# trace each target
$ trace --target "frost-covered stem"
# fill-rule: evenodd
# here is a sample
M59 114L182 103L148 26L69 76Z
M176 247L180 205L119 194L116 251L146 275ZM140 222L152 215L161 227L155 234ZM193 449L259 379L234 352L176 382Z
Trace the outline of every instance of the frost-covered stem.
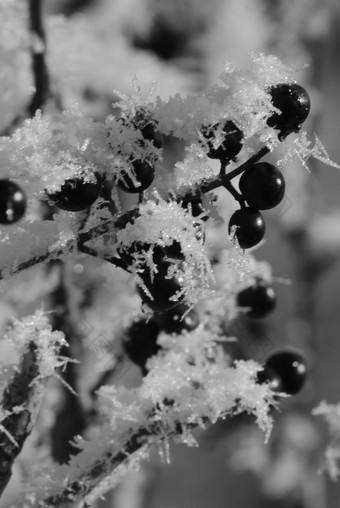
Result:
M159 436L163 438L181 434L183 430L182 424L178 423L172 428L166 429L161 422L153 422L147 427L141 427L136 431L119 451L107 450L104 457L100 460L97 460L89 469L86 474L84 474L77 480L72 480L67 483L61 493L50 496L41 501L38 505L41 508L46 508L58 506L69 503L72 501L79 501L84 498L106 477L134 453L149 444L150 439ZM189 427L192 428L196 425L190 424Z
M120 258L113 256L102 256L93 249L85 245L89 241L109 232L112 228L121 229L137 215L138 207L135 208L108 220L103 220L100 225L92 228L85 233L80 232L76 241L78 250L89 255L101 257L115 266L127 270L125 263ZM197 184L194 191L198 190L203 193L206 193L225 185L257 162L270 151L268 147L263 147L248 160L232 171L222 176L221 175L208 179L203 180ZM10 275L15 275L25 270L44 262L49 259L57 259L62 257L73 251L75 247L75 240L70 240L61 248L56 248L40 255L22 262L15 267L10 273ZM190 197L193 191L184 194L180 194L175 198L180 201ZM0 271L0 281L4 276L3 272L7 273L7 270ZM174 199L173 194L171 199Z
M270 152L269 148L265 146L256 153L245 162L236 168L232 171L222 176L220 175L217 177L204 181L199 185L199 189L202 193L206 193L211 191L219 187L223 186L224 182L230 182L234 178L239 175L261 159L263 157Z
M66 386L62 386L63 396L63 403L61 408L56 417L55 423L51 431L51 441L52 455L54 459L61 463L67 462L70 455L76 453L76 449L69 442L77 435L83 432L86 424L85 419L85 414L79 397L70 391ZM67 282L68 274L66 265L60 262L59 271L59 283L57 287L50 296L50 305L55 312L52 315L52 328L63 332L67 341L69 347L64 346L59 353L63 356L78 357L75 351L79 346L80 339L75 331L76 317L72 311L73 306L71 301L72 295L70 294L71 288ZM78 388L78 371L77 364L73 362L69 362L65 370L60 374L69 387L71 387L76 393ZM54 267L56 262L52 262Z
M33 117L38 109L40 109L45 105L50 93L50 83L48 70L45 57L46 51L46 37L42 17L42 0L29 0L29 17L31 36L32 71L33 75L35 90L34 94L28 108L29 115Z
M178 421L174 423L171 427L166 427L163 421L153 421L146 427L142 427L138 428L118 451L116 448L113 450L108 449L102 459L96 461L89 467L88 471L77 479L73 479L66 483L62 492L47 497L38 503L39 508L49 508L65 504L66 507L74 502L79 502L91 493L100 483L103 480L127 460L136 452L147 446L157 438L160 440L165 439L169 439L184 432L184 427L191 430L198 426L196 423L188 423L184 425ZM87 504L82 504L82 508L84 508Z
M39 370L36 355L36 345L31 341L27 352L23 356L20 369L15 375L13 379L3 393L1 405L3 411L11 413L6 418L1 421L1 425L6 431L5 433L0 427L0 497L3 492L10 479L12 466L33 426L33 419L31 413L28 408L23 407L28 405L34 389L31 385L32 381L37 377ZM10 439L9 435L14 438ZM14 410L22 406L16 411Z

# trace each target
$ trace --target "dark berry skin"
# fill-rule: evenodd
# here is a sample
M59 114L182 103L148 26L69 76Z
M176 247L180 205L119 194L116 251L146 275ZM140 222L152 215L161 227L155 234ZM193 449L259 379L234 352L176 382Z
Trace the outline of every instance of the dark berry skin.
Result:
M153 356L159 351L160 347L157 343L157 340L159 332L159 326L156 320L152 318L148 320L146 318L142 318L137 321L133 322L126 331L123 341L123 347L125 352L132 362L142 368L144 368L148 359Z
M290 395L294 395L301 391L305 381L307 371L305 359L298 353L294 351L281 351L270 356L265 363L263 371L258 374L259 382L269 381L273 385L273 389L283 392Z
M183 199L182 206L188 210L191 210L192 217L196 217L200 216L201 220L206 221L207 221L209 217L206 211L203 206L201 197L197 195L193 195L187 197Z
M100 194L101 186L101 182L98 177L96 182L84 182L81 178L67 179L62 186L60 191L56 192L53 194L48 194L54 205L63 210L74 212L82 211L89 208L96 200Z
M144 303L145 303L153 310L157 312L165 312L175 307L184 299L183 294L179 299L175 301L172 299L182 288L179 278L175 276L168 278L167 274L169 268L173 263L171 260L165 259L157 265L158 271L151 277L149 269L147 267L143 274L139 274L141 277L148 291L152 296L152 298L139 286L137 286L137 290Z
M122 190L127 193L139 193L147 189L152 183L154 179L155 173L154 167L146 160L141 161L137 160L132 162L132 168L135 177L136 183L131 178L126 171L123 171L116 185Z
M208 145L209 151L207 155L213 159L218 159L224 161L231 159L237 155L241 150L243 146L243 132L237 127L233 121L227 120L224 125L223 130L224 135L224 139L220 146L216 148L213 147L213 140L215 131L217 126L213 126L209 128L204 128L203 133L204 137L208 140Z
M158 245L154 245L153 250L153 262L157 265L162 263L165 259L170 258L181 260L185 258L181 250L180 242L174 241L171 245L163 247ZM152 245L145 243L135 242L125 249L119 248L118 252L123 261L126 263L127 267L131 266L134 260L138 254L149 251Z
M25 194L21 188L17 184L13 182L8 179L0 179L0 224L6 225L10 225L17 222L24 216L26 209L27 203Z
M199 318L197 313L193 308L188 312L182 320L182 316L188 311L188 307L182 303L165 313L160 314L158 318L159 325L162 330L169 334L180 334L184 330L191 331L195 329L199 324Z
M257 319L261 319L267 316L275 309L276 303L276 297L274 289L269 285L262 282L258 282L253 285L246 288L239 292L237 296L237 305L242 308L245 308L247 317Z
M142 109L138 109L135 115L132 120L133 125L138 129L140 129L142 135L144 139L152 142L156 148L163 148L163 137L161 133L157 128L157 122L151 118L150 113Z
M265 223L263 217L259 211L250 207L244 207L234 212L229 221L229 234L231 234L233 226L237 226L235 233L237 239L240 247L244 249L250 248L260 243L264 236L265 232Z
M270 126L280 131L279 137L282 139L293 132L299 132L302 124L306 119L309 113L311 104L309 95L303 87L295 83L289 84L283 83L270 88L269 93L271 96L273 106L282 112L281 114L275 112L268 118L267 123Z
M159 149L163 147L163 138L162 134L158 131L155 125L151 122L150 122L140 129L142 134L143 138L149 141L153 142L154 146Z
M279 204L284 197L285 191L285 181L281 172L272 164L265 162L261 162L256 164L255 164L246 170L241 177L239 183L239 188L243 197L247 202L249 206L259 210L265 210L273 208Z

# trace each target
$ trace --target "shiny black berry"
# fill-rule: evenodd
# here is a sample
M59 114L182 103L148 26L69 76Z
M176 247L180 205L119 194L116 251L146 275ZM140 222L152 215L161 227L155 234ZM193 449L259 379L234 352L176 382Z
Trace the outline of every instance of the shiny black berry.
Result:
M70 179L66 180L62 186L60 191L48 195L54 205L63 210L74 212L82 211L90 207L96 200L100 194L101 186L101 181L97 176L96 182L84 182L83 179L79 178Z
M27 203L25 194L21 188L15 183L7 179L0 179L0 224L6 225L10 225L20 220L24 216L26 209Z
M208 140L208 146L209 150L207 156L213 159L218 159L222 161L226 160L231 159L237 155L241 150L243 146L243 132L237 127L233 121L227 120L224 125L223 130L224 138L220 146L214 148L214 140L217 124L209 128L204 128L203 133L204 137Z
M265 210L273 208L279 204L284 197L285 191L285 181L281 172L272 164L265 162L261 162L256 164L255 164L246 170L241 177L239 183L239 188L243 197L247 202L249 206L259 210Z
M229 234L231 234L234 226L236 226L235 235L240 247L244 249L250 248L260 243L264 236L265 232L265 223L262 214L257 210L251 207L244 207L234 212L229 221Z
M138 292L144 302L153 310L159 312L164 312L175 307L184 299L183 295L174 301L175 295L181 291L182 287L180 279L178 276L168 276L168 270L174 266L174 262L165 258L163 261L157 264L158 272L151 276L150 271L147 267L142 274L139 274L148 291L147 293L139 284L137 287Z
M296 395L302 388L306 378L307 369L305 360L298 352L288 350L275 353L269 357L265 363L263 371L258 374L259 383L268 381L276 391L283 392L290 395Z
M152 318L148 320L145 318L141 318L132 323L125 333L123 339L123 347L125 352L132 362L143 368L149 358L155 355L159 351L160 347L157 343L157 340L159 332L159 326L156 320Z
M160 328L169 334L180 334L184 330L191 331L195 329L199 324L199 317L196 311L192 308L188 313L188 307L184 303L180 303L179 305L165 313L159 315L159 322ZM183 317L185 313L185 317Z
M154 168L151 163L146 160L137 160L132 162L132 171L134 175L134 180L126 171L122 171L119 179L117 183L118 187L125 192L130 193L138 193L143 191L147 189L152 183L154 179L155 173Z
M240 291L237 296L237 306L245 309L247 317L258 319L264 318L274 310L276 305L276 295L274 289L269 285L263 282L259 281L254 284Z
M302 124L306 119L309 113L311 104L309 95L303 87L295 83L289 84L283 83L272 87L269 91L272 101L273 106L281 112L274 113L268 118L267 123L270 126L280 131L280 138L283 138L293 132L298 132L300 129Z

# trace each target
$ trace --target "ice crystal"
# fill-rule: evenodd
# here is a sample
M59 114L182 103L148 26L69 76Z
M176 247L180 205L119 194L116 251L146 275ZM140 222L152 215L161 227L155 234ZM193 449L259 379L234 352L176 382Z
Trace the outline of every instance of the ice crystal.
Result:
M339 169L340 165L331 160L326 149L318 137L315 134L315 142L308 139L306 132L301 132L301 134L296 137L291 145L287 147L287 149L283 158L276 163L280 166L285 166L293 159L297 157L303 167L310 171L307 163L310 158L313 158L329 166Z
M40 373L38 379L48 378L53 374L56 368L65 365L65 360L58 357L58 352L61 346L67 345L62 332L53 331L46 314L41 311L37 311L34 315L25 317L21 320L15 320L12 326L5 335L3 340L8 341L9 345L13 345L19 356L22 356L27 349L29 344L33 341L37 349L37 355Z
M130 252L133 262L132 270L137 274L142 273L146 267L150 270L151 274L156 273L158 269L153 259L153 251L156 246L161 247L171 246L175 242L179 242L184 258L180 263L173 263L166 276L170 277L178 275L185 295L188 301L195 304L200 298L213 294L209 287L214 280L210 264L201 241L197 236L198 228L204 227L203 223L197 216L194 223L191 213L183 208L180 204L174 201L167 202L158 197L157 201L148 200L138 206L138 216L129 223L122 229L117 232L117 240L118 248ZM130 247L137 246L134 252Z

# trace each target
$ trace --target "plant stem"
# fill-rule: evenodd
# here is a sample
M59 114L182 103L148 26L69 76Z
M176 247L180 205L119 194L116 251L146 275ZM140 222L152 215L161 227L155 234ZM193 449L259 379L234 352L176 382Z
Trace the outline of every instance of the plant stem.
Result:
M41 109L46 103L50 94L50 80L45 58L46 48L46 37L42 17L42 0L29 0L29 17L31 37L32 70L35 89L34 94L28 108L29 115L33 117L38 109Z
M151 437L158 436L162 438L169 437L180 434L184 431L181 423L177 422L174 427L166 429L162 423L158 421L152 423L146 427L141 427L136 431L119 451L109 449L101 460L97 460L92 464L87 473L82 475L79 479L69 481L65 486L61 493L49 496L36 505L43 508L59 506L86 498L99 483L108 476L108 470L112 474L113 471L133 454L148 444ZM187 428L193 428L197 425L191 424L187 424Z

